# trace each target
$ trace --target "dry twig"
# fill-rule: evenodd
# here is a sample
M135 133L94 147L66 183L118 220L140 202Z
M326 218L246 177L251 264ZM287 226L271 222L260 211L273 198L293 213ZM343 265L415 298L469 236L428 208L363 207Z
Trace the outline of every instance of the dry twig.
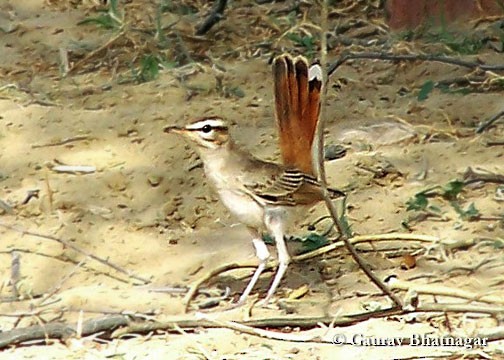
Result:
M420 294L436 295L441 296L461 298L463 299L497 305L504 305L504 299L502 296L479 294L457 288L451 288L443 285L423 284L416 284L411 282L399 280L396 278L391 278L388 282L389 287L392 289L406 290L407 291L413 290Z
M476 129L476 134L480 134L491 126L504 115L504 110L503 110L496 114L486 121L482 122Z
M55 241L61 244L102 264L106 266L110 267L119 272L124 274L133 279L135 279L145 284L150 283L150 280L135 274L130 271L119 266L113 263L106 259L101 258L87 251L82 249L75 245L69 242L50 235L41 234L18 228L14 226L6 224L0 222L0 226L20 233L23 235L28 235L36 237L50 240Z
M84 58L80 60L71 67L65 75L68 75L74 72L84 64L97 55L109 47L115 42L125 35L126 31L122 29L118 34L111 38L105 43L99 47L87 54Z
M322 112L316 128L314 143L315 148L313 152L314 157L312 162L315 168L315 172L320 183L326 206L332 218L341 238L352 257L370 280L385 294L395 303L395 307L402 307L401 301L371 270L367 264L360 256L352 244L349 239L352 235L349 227L344 219L339 217L335 206L331 200L327 187L326 174L324 164L324 145L325 107L322 106ZM325 68L327 55L327 40L324 30L322 33L321 46L322 50L321 61L323 68ZM327 18L328 0L324 0L322 7L322 18L324 22L323 28L327 30ZM321 104L325 103L324 99L327 91L327 85L321 95ZM331 73L324 74L326 83Z
M453 241L443 240L437 237L417 234L395 233L383 234L355 236L347 240L353 245L365 243L388 241L414 241L432 243L439 243L449 249L472 246L475 240ZM257 267L257 261L235 263L225 264L217 268L213 269L192 283L184 299L185 311L188 310L191 302L196 295L200 286L212 278L222 273L236 269L253 268ZM343 241L338 241L307 253L292 257L292 263L300 262L329 253L346 245ZM278 266L277 260L271 260L264 270L268 270Z
M471 62L451 57L428 54L405 54L377 53L367 52L365 53L348 53L343 55L335 62L328 67L328 78L337 70L337 68L349 60L362 59L380 60L393 61L429 61L445 63L467 68L472 69L479 69L485 71L504 71L504 65L489 65L477 62Z
M35 144L30 147L34 148L51 147L65 145L74 142L86 140L90 138L88 135L76 135L62 140L44 144Z
M212 328L223 327L257 336L284 341L315 342L322 343L331 341L322 336L318 337L308 336L286 336L280 332L276 337L274 332L260 330L255 328L274 328L295 327L303 329L309 329L326 324L333 326L347 326L371 319L403 315L422 312L431 313L472 313L487 314L493 316L502 316L504 312L504 306L477 306L469 304L451 304L425 303L413 309L387 309L341 316L299 317L285 317L257 319L240 322L232 322L200 317L192 315L188 318L175 317L164 321L145 321L145 317L134 315L115 314L83 321L81 327L81 336L88 336L102 331L101 337L110 339L119 338L132 333L148 333L161 330L180 333L180 329ZM38 325L0 332L0 349L8 346L30 341L41 341L51 338L65 339L77 335L76 324L50 323L48 324ZM491 341L504 339L504 333L495 328L489 337ZM482 336L487 333L483 330ZM324 329L324 334L328 331Z
M222 20L227 3L227 0L216 0L216 1L210 13L204 21L198 26L196 31L196 35L203 35L207 33L215 24Z
M468 167L463 175L464 184L466 185L478 182L487 182L491 183L504 184L504 175L488 172L482 173L484 172L476 172L470 167Z

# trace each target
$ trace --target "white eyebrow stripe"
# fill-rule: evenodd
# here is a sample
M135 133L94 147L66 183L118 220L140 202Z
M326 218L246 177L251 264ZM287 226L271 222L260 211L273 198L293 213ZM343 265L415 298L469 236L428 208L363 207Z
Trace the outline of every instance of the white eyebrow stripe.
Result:
M186 126L187 131L188 130L197 130L201 129L206 125L210 125L212 128L217 127L227 127L226 123L224 121L217 119L205 119L196 122L192 124Z
M321 67L319 64L315 64L311 66L310 67L308 73L308 80L311 81L314 79L321 81L323 80L322 68Z

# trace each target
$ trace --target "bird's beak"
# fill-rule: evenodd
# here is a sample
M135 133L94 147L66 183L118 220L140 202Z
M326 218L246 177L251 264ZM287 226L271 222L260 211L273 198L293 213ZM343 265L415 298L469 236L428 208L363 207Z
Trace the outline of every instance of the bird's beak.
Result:
M182 134L184 131L184 129L180 127L176 126L168 126L163 129L165 133L171 133Z

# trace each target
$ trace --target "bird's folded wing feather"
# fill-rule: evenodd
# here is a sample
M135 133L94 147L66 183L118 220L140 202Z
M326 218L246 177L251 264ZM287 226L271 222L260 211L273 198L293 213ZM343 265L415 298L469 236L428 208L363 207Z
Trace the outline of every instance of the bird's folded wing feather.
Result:
M295 169L286 169L277 176L269 178L266 182L258 182L247 184L246 187L250 192L253 197L269 204L290 206L299 205L307 205L312 204L323 199L319 183L315 177L306 174ZM337 198L345 195L341 191L333 189L328 189L331 198Z
M245 185L248 190L251 191L252 195L261 199L267 203L281 205L295 205L296 203L293 195L303 186L304 180L304 174L296 170L286 170L275 176L273 176L263 182L256 182Z

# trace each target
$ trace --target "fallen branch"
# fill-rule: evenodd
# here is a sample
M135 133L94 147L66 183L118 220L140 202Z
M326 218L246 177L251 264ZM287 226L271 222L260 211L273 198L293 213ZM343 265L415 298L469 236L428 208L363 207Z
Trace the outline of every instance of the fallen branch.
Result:
M96 172L96 168L95 166L75 165L56 165L51 168L52 171L59 173L69 173L74 174L78 173L89 174Z
M424 54L401 54L401 55L389 53L376 53L370 52L368 53L348 53L343 55L328 67L328 77L330 77L341 65L350 60L363 59L394 61L427 61L444 63L463 67L471 69L480 69L484 71L504 71L504 65L488 65L481 63L467 61L442 55Z
M343 202L342 217L338 216L338 212L329 195L324 162L324 129L326 108L322 106L322 113L316 126L312 155L312 163L314 167L314 171L321 185L322 194L327 208L340 235L340 239L344 242L345 246L355 261L368 278L385 294L394 302L393 308L402 308L401 300L396 296L378 276L374 274L370 268L364 260L359 254L349 239L352 237L352 233L344 215L344 206L346 198ZM321 63L325 69L327 54L327 39L324 32L322 32L321 47ZM320 96L320 102L324 105L327 86L324 86ZM327 0L323 2L322 9L326 16L322 16L322 19L327 19L327 12L328 6ZM331 73L330 70L323 76L326 82ZM325 21L322 28L327 29L327 24ZM338 67L334 67L334 71Z
M420 294L424 294L442 296L460 298L472 301L487 303L489 304L504 305L504 299L502 296L479 294L457 288L451 288L443 285L423 284L416 284L412 282L403 281L393 277L387 282L390 288L409 291L414 291Z
M207 17L201 24L197 26L196 35L203 35L207 33L215 24L222 20L227 3L227 0L216 0L216 1L210 13Z
M79 262L69 273L62 277L58 283L46 294L42 297L42 299L35 305L38 307L43 306L45 302L53 296L60 290L64 283L72 277L85 263L87 259L88 258L85 258Z
M35 144L30 147L34 148L51 147L65 145L74 142L86 140L90 138L88 135L76 135L62 140L44 144Z
M69 263L75 265L79 264L80 262L67 256L63 253L56 255L45 253L38 251L34 251L27 249L17 248L13 248L8 251L1 251L0 249L0 254L10 254L12 251L45 257L49 259L59 261L65 263ZM129 283L129 281L125 279L115 275L96 269L92 268L86 264L82 264L82 268L86 270L91 271L95 274L98 274L106 276L114 280L119 281L125 283Z
M438 243L444 246L447 250L458 248L467 248L475 243L475 239L469 239L458 241L453 241L443 240L437 237L433 236L415 234L399 233L390 233L388 234L383 234L355 236L349 239L349 242L354 245L373 242L392 241L414 241L432 243ZM198 292L200 286L212 278L225 272L238 269L253 268L257 268L257 261L251 261L249 262L225 264L208 272L195 281L190 285L187 293L184 298L185 310L187 312L191 302ZM341 248L345 246L344 241L338 241L301 255L293 256L292 261L294 263L300 262L320 256ZM265 271L276 267L279 263L275 260L271 260L265 267Z
M503 116L504 116L504 109L498 113L487 120L483 122L477 127L476 132L478 135L487 129Z
M504 339L504 326L500 326L495 328L479 330L477 337L484 338L488 338L488 341L492 341Z
M72 66L65 75L65 76L70 74L75 71L92 58L101 52L109 47L115 42L123 36L125 35L125 31L124 30L120 32L115 36L111 38L105 43L99 47L87 54L87 55Z
M9 346L29 341L51 339L65 339L77 335L76 325L72 325L61 323L48 323L50 324L38 325L1 332L0 333L0 349ZM128 318L123 315L112 315L83 322L81 330L81 336L85 336L104 331L110 331L118 327L128 325Z
M195 281L191 284L187 293L184 298L184 311L187 312L189 308L190 303L197 293L200 286L207 281L215 276L228 271L240 268L257 268L257 262L256 262L244 263L241 264L237 263L226 264L214 269ZM270 269L278 265L276 261L271 261L266 265L265 270Z
M447 245L453 243L444 241L437 237L425 235L398 233L390 233L388 234L364 235L355 236L349 239L352 245L356 245L361 243L365 243L387 241L392 241L396 240L401 241L413 241L433 243L439 243ZM345 246L344 241L338 241L304 254L293 257L293 262L298 262L313 258L333 251L337 249Z
M485 314L497 317L504 315L504 307L494 306L478 306L467 304L453 304L425 303L411 310L403 309L387 309L341 316L299 317L283 317L256 319L239 322L224 321L200 315L183 318L176 316L171 319L160 321L149 321L153 317L139 314L115 314L89 320L82 322L80 329L81 336L87 336L101 332L100 338L111 339L123 337L129 334L149 333L155 331L168 331L180 333L180 329L213 328L229 328L241 332L256 336L285 341L318 342L328 342L323 337L303 336L284 336L287 334L269 331L259 330L263 328L274 328L281 329L287 327L293 328L310 329L326 324L339 327L348 326L371 319L382 318L390 316L398 316L416 313L468 313ZM66 339L77 335L77 324L50 323L43 325L38 325L0 332L0 349L25 342L32 341L43 341L47 339ZM504 332L494 330L488 341L504 339ZM483 335L487 331L480 331ZM326 333L328 329L323 329Z
M484 172L476 172L470 167L468 167L463 175L464 184L466 185L478 182L486 182L491 183L504 184L504 175L488 172L482 173Z

